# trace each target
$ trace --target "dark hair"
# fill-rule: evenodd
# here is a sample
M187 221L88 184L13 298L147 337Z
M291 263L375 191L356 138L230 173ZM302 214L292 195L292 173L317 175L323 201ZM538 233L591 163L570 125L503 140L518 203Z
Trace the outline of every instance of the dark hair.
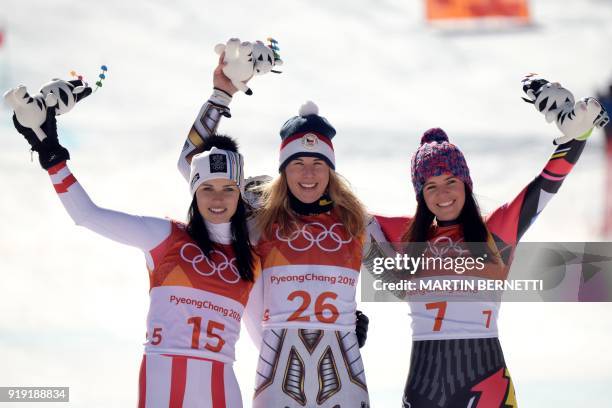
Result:
M232 247L235 254L237 267L240 275L243 280L254 281L253 266L253 258L252 245L249 238L247 223L247 209L248 205L240 197L235 214L230 218L232 238ZM207 227L203 218L197 206L197 200L194 194L194 197L189 208L188 217L187 232L205 254L209 255L213 249L213 243L210 239Z
M205 138L202 144L197 148L198 152L202 152L210 150L214 147L219 149L226 150L238 153L238 146L237 141L229 136L221 134L214 134L209 137Z
M254 281L253 265L254 261L252 245L250 241L247 223L247 214L252 211L249 205L240 196L236 210L230 221L231 225L232 245L235 254L237 267L240 275L243 280ZM205 254L208 256L214 248L211 240L204 220L198 208L195 194L188 210L188 223L186 229L187 232ZM238 152L238 147L236 141L227 135L215 135L205 139L203 144L197 149L201 152L209 150L213 147L234 152Z
M478 256L487 255L487 259L492 261L496 259L493 255L488 245L489 233L483 219L478 205L471 189L468 185L464 183L465 193L465 203L457 219L462 229L464 240L473 256ZM417 209L412 222L402 238L404 242L408 243L406 252L411 256L416 257L422 254L429 236L429 232L434 220L435 216L428 208L424 198L422 190L417 196Z

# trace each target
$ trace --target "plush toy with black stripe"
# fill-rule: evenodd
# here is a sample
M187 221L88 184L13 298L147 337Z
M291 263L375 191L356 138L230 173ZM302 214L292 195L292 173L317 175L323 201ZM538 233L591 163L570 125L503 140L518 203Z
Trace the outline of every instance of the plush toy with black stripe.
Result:
M576 102L572 93L557 83L552 83L542 78L538 78L531 74L522 79L523 89L528 98L522 98L527 102L534 105L537 110L545 115L547 122L555 121L563 136L555 139L554 144L563 144L575 139L587 139L594 127L603 128L609 121L609 115L596 98L588 97Z
M38 94L31 96L25 86L21 85L8 91L4 94L4 99L13 110L13 122L15 127L26 139L31 146L31 150L37 152L41 166L46 169L70 158L68 151L58 142L56 115L63 114L71 110L77 102L91 94L93 90L81 80L67 81L55 79L43 86Z
M277 41L269 37L270 44L267 45L260 41L252 43L247 41L242 42L237 38L232 38L225 44L217 44L214 51L219 55L224 54L223 60L224 62L223 72L231 81L236 88L248 95L252 95L252 90L245 84L255 75L262 75L270 72L281 73L273 68L284 64L278 52L279 50Z

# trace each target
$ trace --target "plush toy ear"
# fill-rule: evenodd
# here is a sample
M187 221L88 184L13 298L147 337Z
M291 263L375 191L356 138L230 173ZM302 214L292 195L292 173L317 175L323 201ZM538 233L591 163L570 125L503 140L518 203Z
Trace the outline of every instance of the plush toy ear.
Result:
M86 86L78 86L73 89L73 94L77 95L78 94L82 93L86 88Z
M58 100L56 96L52 93L49 93L45 98L45 105L46 103L47 107L51 107L55 106L58 102Z
M6 103L15 111L19 106L24 105L23 101L29 96L26 88L24 85L20 85L17 87L9 90L4 93L3 98Z
M225 51L225 47L227 47L223 44L217 44L214 48L215 53L219 55L220 55Z
M251 43L247 42L244 42L240 44L239 50L237 54L240 55L247 55L252 53L253 51L253 47Z

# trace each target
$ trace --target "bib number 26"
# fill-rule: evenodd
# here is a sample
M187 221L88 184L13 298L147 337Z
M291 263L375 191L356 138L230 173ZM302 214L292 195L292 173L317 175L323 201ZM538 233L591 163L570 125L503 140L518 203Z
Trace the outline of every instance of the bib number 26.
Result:
M316 298L314 306L315 317L319 322L328 324L335 323L339 316L339 312L336 306L329 302L327 302L329 299L334 300L339 296L333 292L327 291L322 293ZM308 292L301 290L291 292L287 298L290 302L296 300L301 301L298 307L289 317L286 321L300 321L307 322L311 321L310 316L302 314L310 307L312 300L311 296Z

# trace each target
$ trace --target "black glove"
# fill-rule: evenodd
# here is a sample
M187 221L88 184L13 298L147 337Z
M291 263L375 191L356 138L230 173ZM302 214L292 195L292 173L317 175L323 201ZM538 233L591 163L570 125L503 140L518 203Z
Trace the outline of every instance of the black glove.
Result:
M369 322L369 318L364 314L358 310L356 312L356 332L359 348L362 348L365 344L367 338L367 334Z
M43 169L47 170L55 165L67 160L70 158L68 150L59 144L57 130L57 123L56 119L55 108L47 108L47 113L46 118L40 129L45 133L46 137L41 141L32 129L21 125L18 120L15 114L13 114L13 123L18 132L23 135L31 147L31 150L37 152L40 164Z
M19 86L8 91L3 95L6 101L13 109L13 123L18 132L24 136L34 151L38 152L40 165L46 170L70 158L68 151L58 143L57 124L55 116L70 111L78 102L92 93L91 88L81 80L66 81L58 79L54 79L42 87L39 94L33 97L29 95L25 86Z

